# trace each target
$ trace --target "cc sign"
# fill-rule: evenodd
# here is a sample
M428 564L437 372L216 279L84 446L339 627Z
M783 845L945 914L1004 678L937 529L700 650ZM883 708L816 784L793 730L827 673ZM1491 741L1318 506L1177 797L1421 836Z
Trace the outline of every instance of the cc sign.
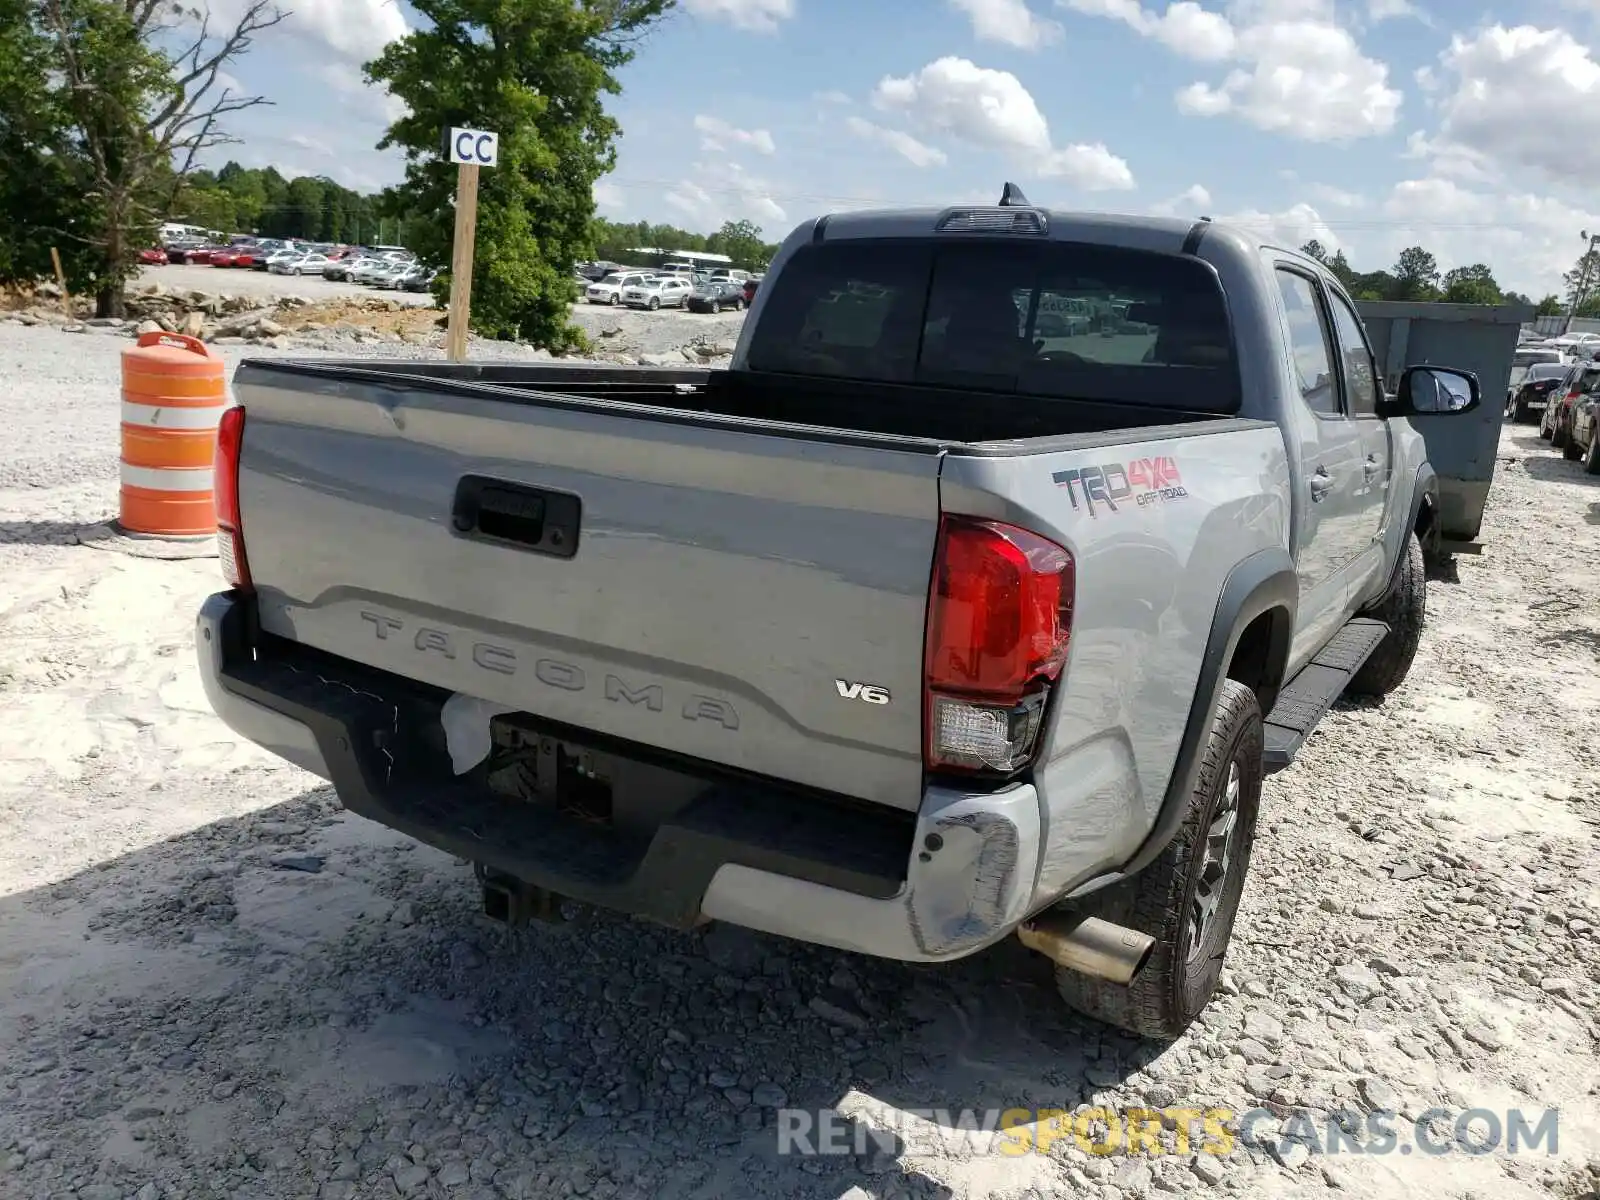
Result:
M497 164L498 152L498 135L490 132L460 128L451 128L446 131L444 142L445 156L453 164L492 167Z

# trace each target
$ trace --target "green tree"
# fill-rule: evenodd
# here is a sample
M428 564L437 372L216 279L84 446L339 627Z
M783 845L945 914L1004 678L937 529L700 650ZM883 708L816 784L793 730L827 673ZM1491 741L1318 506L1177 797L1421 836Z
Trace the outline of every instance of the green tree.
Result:
M1397 300L1418 301L1438 300L1439 296L1439 272L1436 257L1421 246L1412 246L1401 251L1393 272L1397 293L1390 298Z
M456 171L439 154L440 131L453 125L494 130L499 136L499 166L482 172L473 291L473 324L481 334L522 339L558 352L582 345L582 333L568 322L573 266L590 249L594 182L613 167L618 123L604 110L603 97L621 90L614 72L633 58L638 42L672 6L673 0L412 0L424 23L366 66L367 79L402 100L410 111L390 126L378 148L402 147L407 155L406 180L392 195L390 215L419 217L414 249L427 260L445 264L450 258ZM444 302L450 282L442 275L435 292Z
M155 227L203 152L227 139L222 124L228 115L266 102L260 97L241 96L219 80L234 61L248 50L254 35L280 22L287 15L270 0L244 0L236 24L214 28L209 13L155 0L35 0L31 8L33 26L47 43L46 64L65 128L65 169L89 204L75 233L95 258L94 283L98 313L110 316L123 312L122 284L136 267L136 251L152 237Z
M1311 239L1301 247L1301 252L1319 262L1326 263L1328 259L1327 251L1320 241L1316 239Z
M1351 288L1356 276L1349 263L1343 250L1336 251L1326 264L1330 270L1347 290Z
M1563 275L1563 295L1566 305L1574 310L1576 315L1588 315L1577 311L1584 309L1600 281L1600 250L1590 249L1580 256L1572 269Z
M49 76L53 66L50 43L32 19L33 0L0 0L0 281L30 280L53 271L49 249L59 246L70 285L77 289L92 280L95 261L78 233L90 214L67 131L60 90L52 87Z
M1486 264L1479 263L1452 269L1444 274L1443 281L1444 300L1453 303L1491 305L1502 303L1504 296L1490 269Z
M1554 294L1548 294L1537 302L1535 316L1543 316L1558 315L1564 310L1559 298Z
M726 254L732 259L734 266L746 269L763 269L770 260L774 249L762 241L762 229L747 220L727 221L719 230L706 239L706 249L711 252Z

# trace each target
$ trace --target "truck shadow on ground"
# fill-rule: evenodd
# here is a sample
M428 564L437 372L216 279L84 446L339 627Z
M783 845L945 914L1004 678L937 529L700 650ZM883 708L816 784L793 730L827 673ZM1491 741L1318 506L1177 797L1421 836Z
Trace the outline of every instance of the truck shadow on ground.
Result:
M1564 460L1557 454L1549 453L1546 446L1546 453L1541 455L1530 455L1522 460L1522 464L1531 476L1538 480L1588 484L1592 486L1600 485L1600 477L1586 474L1580 462Z
M479 891L468 866L343 812L327 787L275 807L203 827L0 903L0 1013L18 1036L0 1069L10 1111L0 1148L49 1140L49 1188L105 1183L130 1193L151 1178L185 1186L206 1178L231 1197L391 1195L415 1186L420 1166L438 1195L630 1197L837 1197L855 1185L876 1198L951 1197L937 1165L967 1161L961 1130L991 1126L1004 1109L1071 1109L1147 1064L1163 1049L1067 1013L1056 997L1047 964L1011 942L959 963L932 968L883 962L719 926L682 933L587 909L573 922L508 930L479 914ZM1059 1178L1048 1155L1013 1158L1001 1184L1051 1195Z

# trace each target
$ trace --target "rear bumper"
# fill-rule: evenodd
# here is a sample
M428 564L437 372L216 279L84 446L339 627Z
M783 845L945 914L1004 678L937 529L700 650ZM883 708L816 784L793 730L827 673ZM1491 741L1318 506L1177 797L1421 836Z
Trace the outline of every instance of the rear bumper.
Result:
M342 659L253 635L251 604L225 592L208 598L197 617L197 648L204 689L216 713L238 734L332 782L346 808L446 851L575 899L684 928L707 918L870 955L909 961L940 961L966 956L1007 936L1029 912L1040 851L1039 802L1031 783L981 795L930 786L915 815L751 779L733 780L679 761L664 769L611 747L600 750L671 787L687 781L695 797L644 835L631 837L581 822L539 805L507 799L468 776L453 776L438 719L444 693Z

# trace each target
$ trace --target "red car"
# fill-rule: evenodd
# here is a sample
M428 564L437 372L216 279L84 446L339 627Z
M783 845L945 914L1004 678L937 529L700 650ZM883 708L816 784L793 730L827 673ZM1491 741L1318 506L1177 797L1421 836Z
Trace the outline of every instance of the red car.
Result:
M154 247L139 250L139 262L143 265L166 265L169 261L165 250L158 247Z
M244 269L251 269L257 261L257 254L253 248L245 247L234 252L232 265Z
M235 266L238 255L236 250L229 249L220 249L212 252L209 263L214 267L223 268Z

